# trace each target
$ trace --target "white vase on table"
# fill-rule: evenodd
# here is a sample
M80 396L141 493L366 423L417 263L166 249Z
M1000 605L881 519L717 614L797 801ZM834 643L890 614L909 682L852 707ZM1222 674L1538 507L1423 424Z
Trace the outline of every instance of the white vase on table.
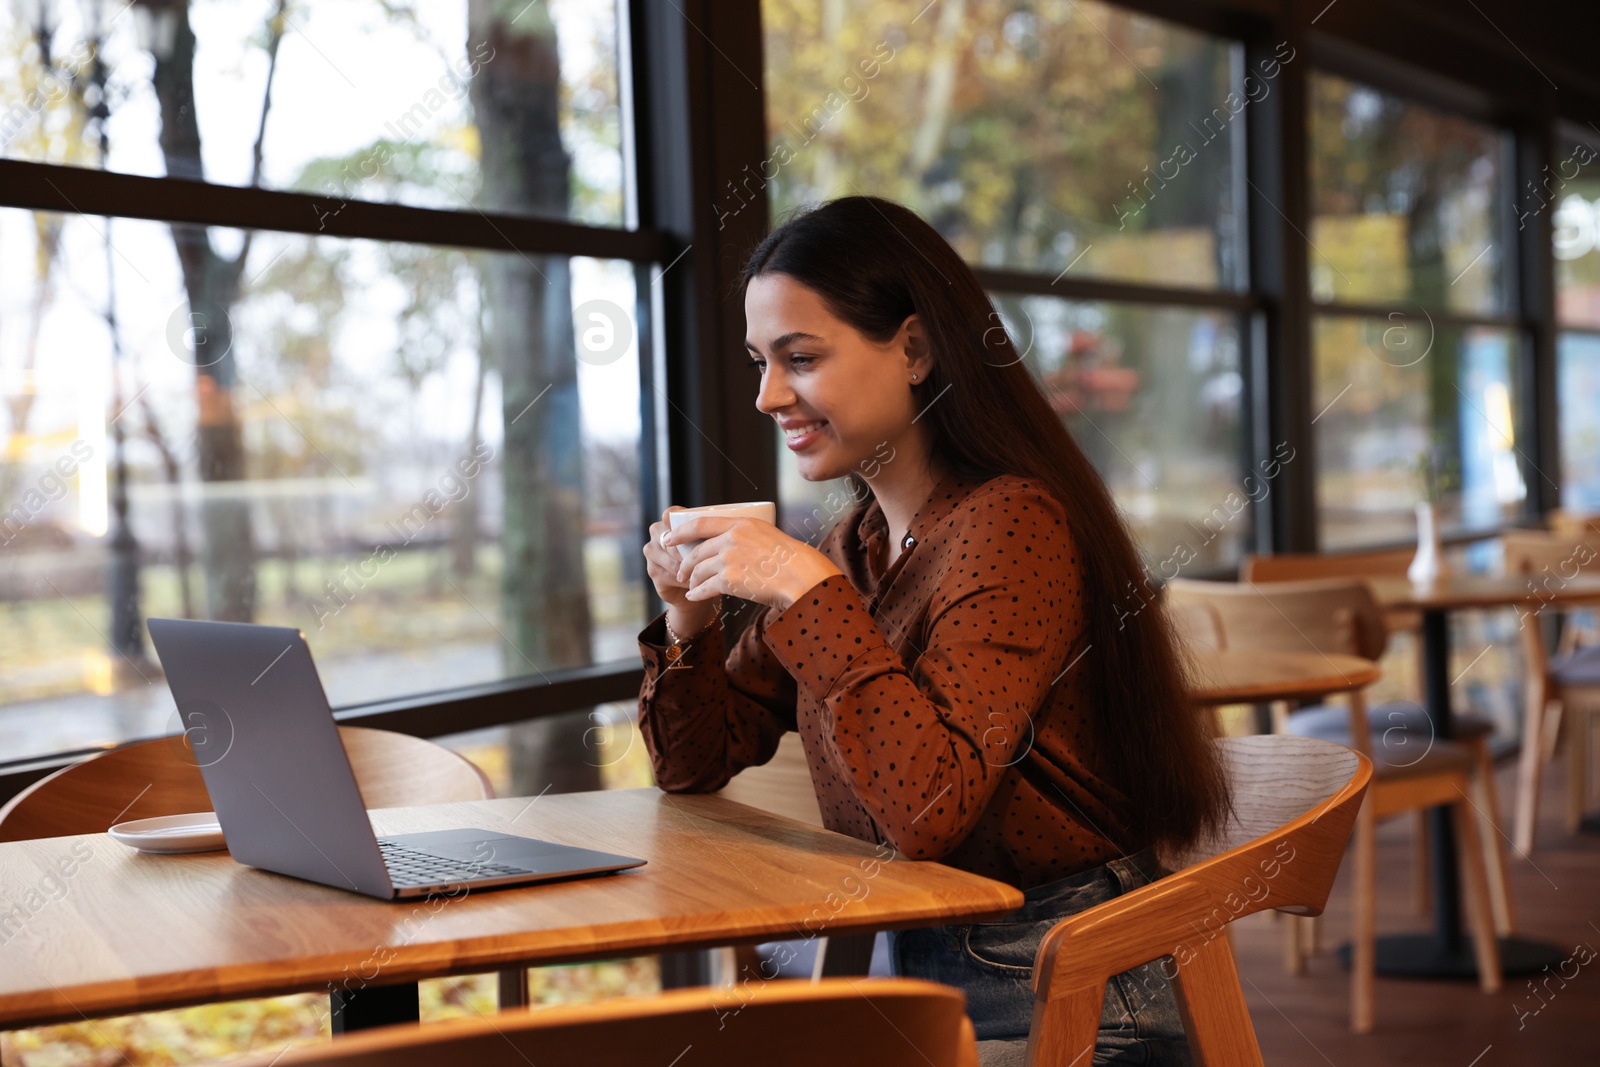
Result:
M1415 505L1418 536L1417 552L1408 568L1407 577L1414 585L1430 585L1449 576L1449 568L1443 554L1436 512L1433 503L1420 502Z

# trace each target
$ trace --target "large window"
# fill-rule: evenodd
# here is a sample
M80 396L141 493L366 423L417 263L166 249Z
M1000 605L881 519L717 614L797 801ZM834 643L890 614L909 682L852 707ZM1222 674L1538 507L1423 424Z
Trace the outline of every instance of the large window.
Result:
M316 193L326 213L353 197L450 208L480 207L618 225L624 218L615 4L601 0L547 0L516 10L458 0L409 5L363 0L333 4L281 4L274 0L196 0L186 3L44 2L7 5L0 13L0 38L11 44L0 57L0 149L6 157L154 176L202 177L209 182ZM542 154L565 157L538 182L528 182L522 164ZM103 92L87 88L96 58L106 66ZM104 152L86 132L105 135ZM564 167L570 180L551 180Z
M1521 443L1517 436L1519 339L1507 310L1508 243L1503 239L1511 197L1508 137L1491 127L1325 73L1310 77L1310 286L1318 311L1313 324L1314 401L1319 537L1324 550L1413 538L1413 505L1423 498L1423 467L1437 471L1445 488L1440 505L1446 530L1493 528L1520 515L1527 492Z
M636 667L634 636L648 616L640 550L650 428L641 424L645 289L659 243L628 233L617 14L608 4L471 5L61 2L0 7L0 132L6 157L51 167L45 181L75 208L85 170L106 171L131 209L157 220L7 208L0 190L0 754L12 761L175 731L180 726L142 622L151 614L293 625L308 634L329 699L338 708L505 683L534 686L596 663ZM200 187L168 181L158 194L124 175L203 179L238 212L232 226L161 221ZM517 216L545 216L588 226L517 230ZM227 186L257 186L306 195L268 202ZM638 249L637 256L575 251L585 246ZM360 200L400 205L362 214Z
M865 191L898 199L930 220L980 274L1018 344L1069 428L1111 486L1153 565L1185 543L1195 567L1232 565L1247 545L1252 524L1241 481L1241 314L1249 307L1242 249L1242 112L1271 94L1292 49L1246 73L1236 44L1096 1L1031 7L993 1L932 7L913 2L853 6L767 0L763 4L769 151L760 173L775 218L806 204ZM832 509L839 487L803 484L781 446L783 512L792 528ZM1114 301L1084 283L1114 286Z

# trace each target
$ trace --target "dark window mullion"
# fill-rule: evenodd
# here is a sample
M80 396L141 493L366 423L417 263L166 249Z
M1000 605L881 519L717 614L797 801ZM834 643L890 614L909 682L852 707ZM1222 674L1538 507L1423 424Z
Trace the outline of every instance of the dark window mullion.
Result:
M1029 295L1041 295L1082 302L1107 302L1207 308L1236 311L1253 310L1258 304L1258 299L1249 293L1160 286L1093 278L1068 278L1042 273L971 265L975 275L986 290Z
M541 218L313 196L309 194L220 185L163 177L151 177L0 159L0 206L62 213L148 219L163 222L425 244L434 246L664 262L669 248L665 235L655 230L630 231Z

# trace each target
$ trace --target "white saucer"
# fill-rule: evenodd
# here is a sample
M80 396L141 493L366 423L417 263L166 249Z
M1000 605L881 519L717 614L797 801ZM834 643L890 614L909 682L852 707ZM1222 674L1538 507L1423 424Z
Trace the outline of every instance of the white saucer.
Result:
M214 812L200 812L129 821L111 827L108 832L116 841L141 851L168 854L201 852L225 849L226 845L220 825Z

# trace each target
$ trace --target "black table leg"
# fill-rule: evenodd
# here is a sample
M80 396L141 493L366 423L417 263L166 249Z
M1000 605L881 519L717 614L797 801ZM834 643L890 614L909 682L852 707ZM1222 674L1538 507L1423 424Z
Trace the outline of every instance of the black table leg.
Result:
M332 1033L336 1035L384 1026L419 1022L419 996L417 983L400 983L395 985L363 986L356 990L336 989L329 992Z
M1457 843L1448 807L1438 807L1429 812L1433 871L1435 928L1432 934L1388 935L1377 938L1375 967L1380 974L1401 977L1477 978L1476 962L1470 939L1462 929ZM1422 620L1426 704L1438 740L1452 738L1449 618L1445 611L1425 611ZM1523 938L1512 937L1499 939L1502 970L1506 975L1536 972L1548 965L1559 966L1565 955L1555 946Z

